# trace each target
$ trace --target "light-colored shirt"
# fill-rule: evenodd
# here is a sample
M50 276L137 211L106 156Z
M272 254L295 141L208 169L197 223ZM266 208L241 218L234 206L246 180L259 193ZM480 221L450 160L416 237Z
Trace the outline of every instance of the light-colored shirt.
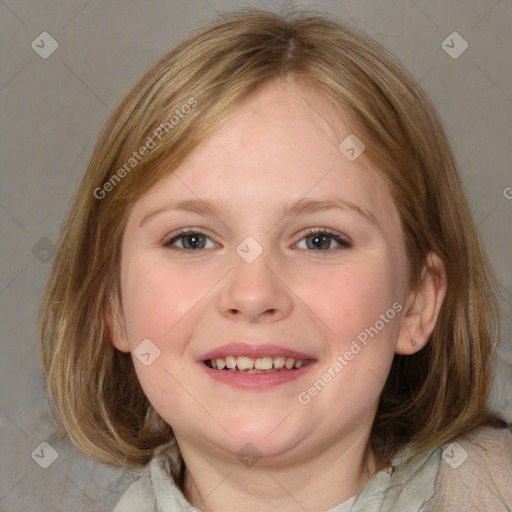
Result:
M414 444L407 445L393 458L391 468L375 473L360 493L326 512L512 512L512 430L483 427L459 437L450 443L420 451L416 450ZM147 470L125 493L113 512L200 512L198 508L193 507L175 484L167 470L169 459L165 453L160 453L151 460Z

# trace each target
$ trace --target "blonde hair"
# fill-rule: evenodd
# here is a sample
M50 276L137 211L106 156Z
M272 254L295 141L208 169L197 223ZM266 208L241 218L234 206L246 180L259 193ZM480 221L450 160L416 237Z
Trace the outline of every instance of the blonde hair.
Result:
M137 380L131 356L114 349L104 318L112 303L120 304L119 268L121 240L131 205L159 180L170 173L217 127L236 106L266 81L292 78L329 101L342 120L366 143L365 157L378 168L388 183L403 224L409 267L410 289L417 287L431 250L445 263L448 281L447 293L434 331L426 347L413 356L395 355L372 429L370 445L387 458L408 441L415 440L423 445L440 444L482 424L502 424L486 407L494 366L498 327L497 284L478 237L447 138L435 110L412 76L374 41L320 15L300 11L287 16L251 9L230 13L197 31L154 65L131 90L107 122L96 145L61 236L39 317L39 334L41 358L50 397L68 435L78 449L96 461L107 465L133 467L146 464L156 452L174 441L172 430L151 406ZM134 164L129 158L151 138L156 145ZM184 113L183 104L191 106L178 122L168 122L174 111ZM158 126L162 137L156 144Z

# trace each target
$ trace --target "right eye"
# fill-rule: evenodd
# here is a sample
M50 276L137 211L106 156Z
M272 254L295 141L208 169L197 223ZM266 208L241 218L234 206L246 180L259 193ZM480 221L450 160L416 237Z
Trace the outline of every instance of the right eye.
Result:
M163 246L171 250L184 251L196 250L215 247L216 244L204 234L198 231L195 231L191 229L183 229L171 235L171 237L164 241ZM210 246L206 247L208 241L212 242ZM181 247L175 244L181 244Z

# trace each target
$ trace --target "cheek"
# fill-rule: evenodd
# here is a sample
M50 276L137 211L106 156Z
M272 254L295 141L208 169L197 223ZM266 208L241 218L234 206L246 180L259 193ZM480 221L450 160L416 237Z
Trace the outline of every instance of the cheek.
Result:
M352 260L347 259L344 264L323 273L310 276L309 283L315 283L309 289L312 309L329 329L325 330L328 343L327 357L319 370L321 383L317 386L312 382L312 387L305 391L303 398L323 396L317 400L317 406L324 405L327 411L331 404L337 404L335 413L332 409L330 414L334 423L350 418L354 420L377 401L386 380L394 355L395 342L399 326L400 294L393 259L385 252L363 256L359 255Z
M180 410L180 404L185 403L190 399L187 393L180 383L190 382L190 367L185 364L184 355L188 342L192 336L201 297L206 293L204 279L198 273L178 270L165 261L159 261L152 254L129 256L123 263L122 271L123 287L123 308L127 324L129 341L133 360L138 379L145 394L154 407L168 423L174 423L176 419L171 411ZM141 353L150 353L146 360L140 357Z
M180 384L191 380L191 366L185 364L184 354L202 312L201 298L206 295L216 281L197 270L178 268L155 254L128 256L122 265L123 299L123 306L127 327L129 342L135 369L140 383L146 395L157 411L162 412L166 420L171 421L164 413L187 401L189 397ZM151 364L146 365L148 357L139 359L139 354L149 352Z
M330 336L337 351L345 349L347 342L356 339L358 335L378 322L377 327L381 334L392 338L392 333L397 322L391 320L397 316L393 310L386 318L386 313L400 296L398 292L393 272L391 267L374 259L365 262L361 259L357 262L348 262L336 269L331 269L321 274L317 273L309 280L310 285L307 294L310 298L307 302L329 328ZM382 326L381 315L385 315L385 321Z
M172 338L177 339L173 335L177 327L181 329L187 324L186 318L198 305L202 296L208 291L208 280L198 272L187 269L174 267L164 260L147 255L127 260L123 269L123 306L129 328L130 343L132 347L141 339L149 338L157 340L160 344L165 345Z
M364 263L361 259L347 264L325 274L317 274L313 286L309 286L312 308L321 320L329 327L326 338L329 346L328 354L317 375L310 382L310 387L303 389L298 402L323 410L320 422L327 431L336 425L356 423L375 406L386 380L394 354L394 346L400 309L399 298L390 267L384 263L385 259Z

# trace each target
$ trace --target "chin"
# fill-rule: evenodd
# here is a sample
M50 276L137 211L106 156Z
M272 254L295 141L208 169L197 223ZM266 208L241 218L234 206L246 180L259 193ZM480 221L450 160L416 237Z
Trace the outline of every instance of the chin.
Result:
M261 459L268 465L291 463L295 457L294 453L301 448L305 433L302 428L300 432L291 432L287 429L281 429L278 422L269 423L265 422L259 425L253 424L249 425L231 425L228 429L232 437L225 432L220 439L210 439L211 444L222 452L236 457L243 462L247 459L253 462Z

